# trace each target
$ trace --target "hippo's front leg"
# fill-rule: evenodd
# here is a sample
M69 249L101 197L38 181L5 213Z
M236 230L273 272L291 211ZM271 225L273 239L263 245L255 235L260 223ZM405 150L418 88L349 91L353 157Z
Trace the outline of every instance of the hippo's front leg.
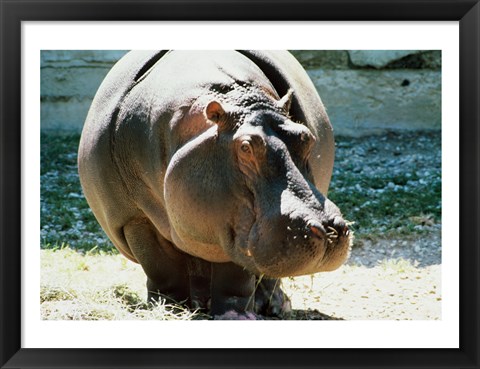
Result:
M270 317L281 317L291 312L291 304L290 300L281 288L281 279L271 279L264 277L259 280L257 276L255 296L255 312L258 314Z
M148 301L158 301L159 297L163 297L170 303L181 303L189 300L189 281L185 259L184 255L177 251L169 241L160 236L148 220L144 219L137 219L124 226L123 231L127 242L130 249L142 267L147 277Z
M255 319L255 314L253 313L255 288L255 275L234 263L212 263L212 269L211 294L211 315L216 319L251 319Z

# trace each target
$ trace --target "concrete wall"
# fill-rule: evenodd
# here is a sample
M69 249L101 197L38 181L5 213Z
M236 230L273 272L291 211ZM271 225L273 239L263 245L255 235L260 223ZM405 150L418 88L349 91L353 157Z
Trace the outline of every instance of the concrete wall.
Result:
M101 82L115 62L124 55L127 51L66 51L54 50L54 51L41 51L41 123L42 131L69 131L80 132L93 98Z
M324 103L336 133L346 135L361 135L381 132L385 130L408 129L441 129L441 55L439 51L393 50L391 51L301 51L293 53L307 69Z
M315 84L326 107L337 134L348 135L362 135L397 129L441 129L441 56L439 51L394 50L390 51L340 51L292 51L306 69ZM80 132L93 97L101 82L112 66L127 51L54 51L41 52L41 110L42 132Z

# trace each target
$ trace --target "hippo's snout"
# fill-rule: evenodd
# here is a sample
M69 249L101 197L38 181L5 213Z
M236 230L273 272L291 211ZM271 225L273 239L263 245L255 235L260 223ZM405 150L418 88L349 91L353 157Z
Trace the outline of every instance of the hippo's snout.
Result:
M254 264L259 273L278 278L288 276L306 275L318 272L335 270L342 265L349 255L351 240L351 235L347 223L339 213L327 214L323 212L315 217L311 214L307 216L297 216L300 214L285 214L275 219L270 219L265 222L259 222L253 232L256 236L252 238L246 253Z
M313 273L317 272L334 270L344 263L349 254L351 241L350 238L350 231L346 222L341 215L336 215L328 217L322 222L316 221L311 221L307 222L307 228L302 243L292 242L288 247L301 251L296 261L299 267L296 275ZM294 241L302 239L297 237Z

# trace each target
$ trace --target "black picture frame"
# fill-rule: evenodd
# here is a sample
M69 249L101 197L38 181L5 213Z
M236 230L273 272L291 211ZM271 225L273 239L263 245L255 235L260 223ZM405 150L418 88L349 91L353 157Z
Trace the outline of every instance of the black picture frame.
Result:
M51 1L43 0L0 0L1 30L0 53L1 57L0 186L0 276L1 280L0 340L0 364L2 368L198 368L404 368L479 368L479 265L478 220L479 198L479 133L480 5L477 0L338 0L334 1L308 0L234 0L230 1L198 0L159 1L155 0L128 0L116 2L105 0L82 1L78 0ZM229 20L271 21L275 20L294 21L320 20L339 21L400 21L460 21L460 224L444 226L459 226L460 248L460 349L192 349L21 349L21 162L21 21L74 21L78 20L100 21L199 20L218 21Z

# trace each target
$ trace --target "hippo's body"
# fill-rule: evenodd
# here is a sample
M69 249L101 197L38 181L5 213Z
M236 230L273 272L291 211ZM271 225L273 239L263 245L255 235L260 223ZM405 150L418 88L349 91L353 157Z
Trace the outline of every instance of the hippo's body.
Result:
M99 222L118 250L129 259L141 264L147 276L149 298L160 295L168 299L198 307L210 306L212 315L221 316L230 311L243 315L252 313L277 315L287 308L288 301L277 285L278 278L336 269L346 260L349 249L349 232L337 207L325 197L333 167L334 149L333 133L326 112L314 87L304 70L288 52L232 51L152 51L148 52L130 52L115 65L102 84L92 104L83 130L79 151L79 173L85 196Z

